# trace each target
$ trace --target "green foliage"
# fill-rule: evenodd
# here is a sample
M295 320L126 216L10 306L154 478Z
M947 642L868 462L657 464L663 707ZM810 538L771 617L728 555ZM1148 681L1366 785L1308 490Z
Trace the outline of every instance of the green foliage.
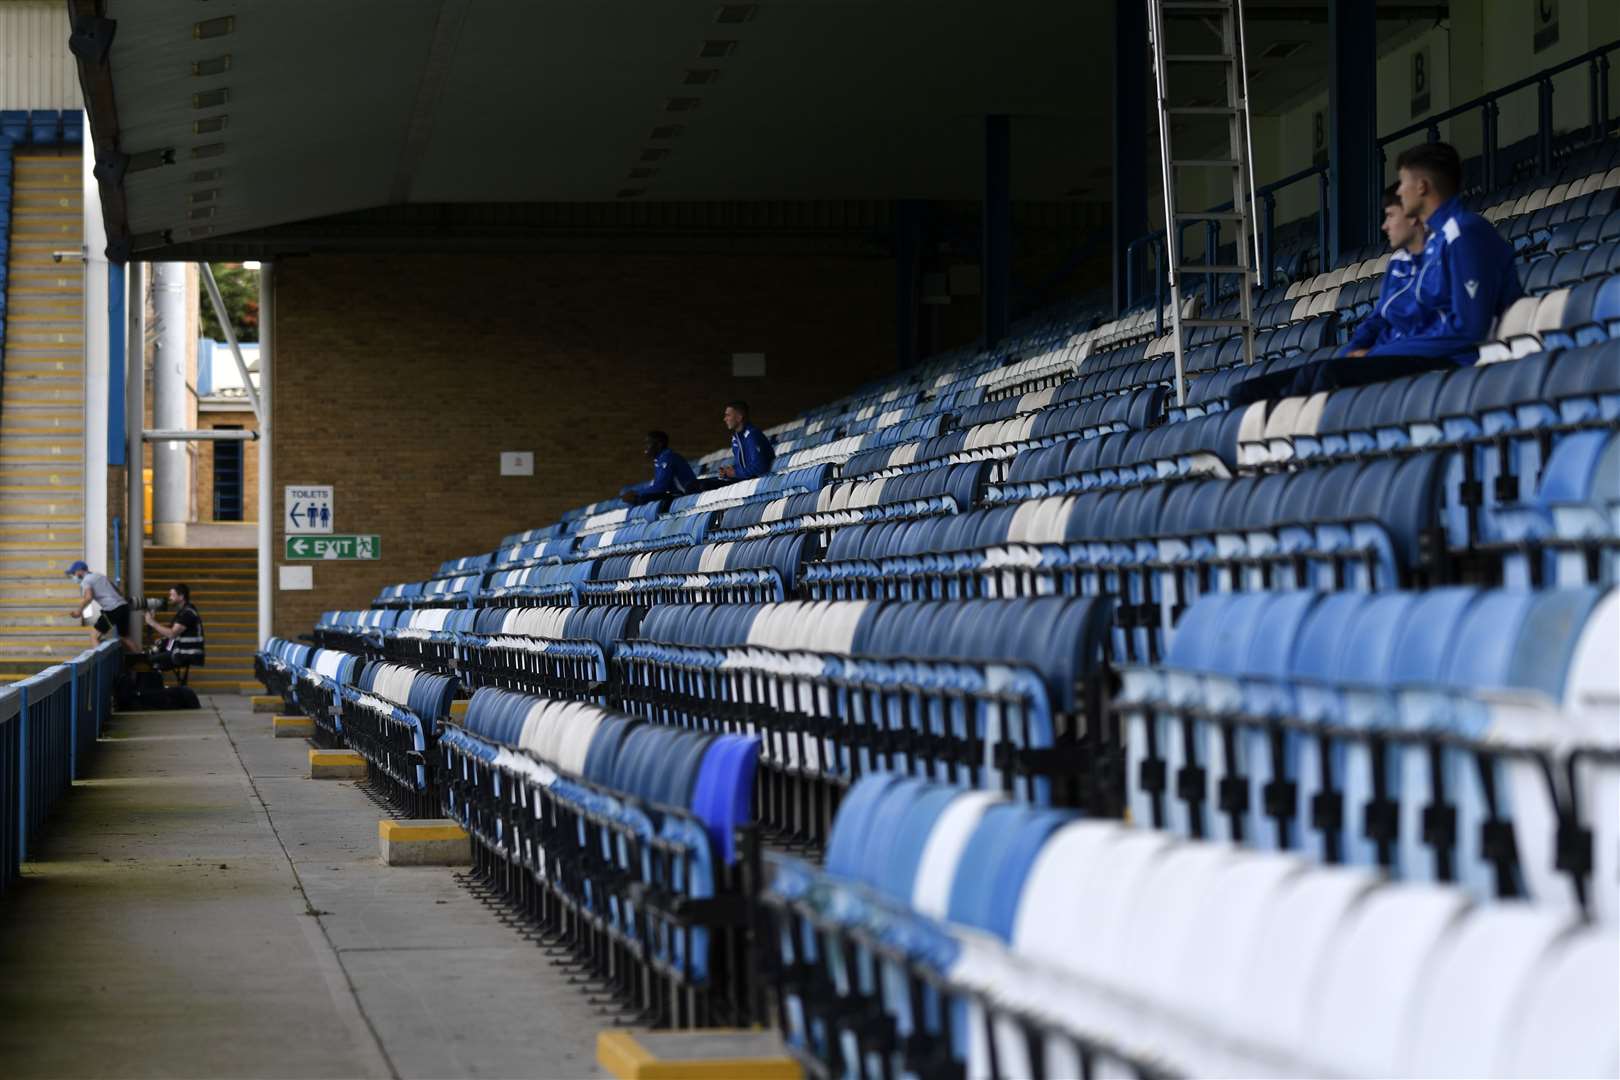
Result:
M242 342L257 342L259 313L259 276L257 272L244 269L239 263L211 263L211 267L238 340ZM225 337L216 317L204 283L199 275L198 284L202 335L217 341L224 341Z

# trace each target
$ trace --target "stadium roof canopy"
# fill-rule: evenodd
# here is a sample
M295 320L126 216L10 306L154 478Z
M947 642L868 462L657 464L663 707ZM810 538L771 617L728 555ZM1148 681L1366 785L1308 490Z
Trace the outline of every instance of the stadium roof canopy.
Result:
M175 257L258 237L239 253L318 243L326 219L381 208L414 206L978 198L985 115L1012 116L1014 198L1107 200L1113 5L1079 0L566 0L141 0L71 0L77 53L99 159L109 235L137 257ZM1326 0L1249 0L1257 93L1280 102L1320 86L1325 66L1324 34L1301 23L1325 18ZM1444 5L1385 3L1381 32L1444 10ZM422 227L422 214L372 218L371 235ZM1292 39L1300 46L1267 60L1269 46Z

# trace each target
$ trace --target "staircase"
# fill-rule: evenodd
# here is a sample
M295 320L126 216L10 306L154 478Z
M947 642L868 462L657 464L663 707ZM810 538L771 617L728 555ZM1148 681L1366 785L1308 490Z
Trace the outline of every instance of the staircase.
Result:
M163 600L172 584L179 582L189 585L193 603L202 618L206 640L207 664L190 672L189 685L199 693L238 693L243 682L252 682L257 630L257 549L147 547L144 553L145 596L151 601ZM167 624L173 612L157 612L156 619Z
M10 682L77 654L89 645L89 632L67 613L77 600L80 588L63 574L68 564L82 556L84 503L84 402L82 225L80 157L76 146L69 152L15 152L3 353L0 357L0 682ZM54 263L52 252L72 252Z

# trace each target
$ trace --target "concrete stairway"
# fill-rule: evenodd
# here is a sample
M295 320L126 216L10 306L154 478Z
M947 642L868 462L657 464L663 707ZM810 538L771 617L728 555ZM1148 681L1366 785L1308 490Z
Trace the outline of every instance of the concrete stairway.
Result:
M76 254L54 263L52 252L78 252L82 235L80 159L76 148L69 154L21 151L15 153L4 351L0 371L0 682L12 681L80 652L89 644L89 633L68 613L80 592L63 570L83 552L84 456L83 270Z
M257 629L257 554L256 549L147 547L144 556L145 595L154 602L165 597L171 585L180 581L190 586L193 603L202 617L206 637L207 665L192 671L188 683L200 693L236 693L243 682L252 682ZM159 612L156 617L165 624L172 616L172 612Z

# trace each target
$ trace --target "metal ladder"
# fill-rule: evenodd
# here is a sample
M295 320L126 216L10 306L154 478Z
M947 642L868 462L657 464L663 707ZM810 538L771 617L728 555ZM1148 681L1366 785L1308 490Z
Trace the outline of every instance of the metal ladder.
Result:
M1189 328L1214 326L1242 331L1245 363L1254 362L1253 287L1257 285L1260 264L1254 194L1244 26L1240 0L1143 0L1148 3L1165 213L1166 257L1174 348L1177 405L1186 404L1185 333ZM1240 304L1238 317L1183 318L1181 284L1182 274L1218 275L1238 278ZM1231 176L1233 209L1222 211L1188 211L1177 207L1177 170L1224 170ZM1172 149L1171 121L1180 117L1226 120L1228 154L1222 158L1177 158ZM1169 67L1220 66L1225 70L1226 105L1171 105ZM1186 265L1182 260L1180 229L1188 222L1213 223L1211 241L1220 237L1223 223L1235 226L1235 263L1216 264L1216 250L1206 252L1206 265ZM1196 21L1216 44L1214 51L1168 53L1167 20Z

